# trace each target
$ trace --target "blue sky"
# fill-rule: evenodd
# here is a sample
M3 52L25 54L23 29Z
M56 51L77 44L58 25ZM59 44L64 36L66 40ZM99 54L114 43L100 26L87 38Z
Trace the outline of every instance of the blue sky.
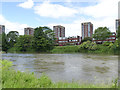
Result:
M14 2L2 2L2 15L0 12L0 24L4 24L6 27L6 33L13 30L13 31L17 30L22 36L24 33L24 28L29 27L27 26L32 27L34 28L40 26L47 26L51 28L51 30L54 25L62 25L66 27L66 31L65 29L66 36L77 36L77 35L81 36L81 23L84 22L89 22L93 23L94 29L94 31L97 27L102 26L107 26L112 32L115 31L115 19L117 19L117 9L118 1L120 0L113 1L115 0L99 0L95 2L90 2L89 0L86 2L81 1L77 2L75 2L71 0L66 0L66 2L51 2L50 0L38 2L34 2L34 0L23 0L23 2L18 2L14 0Z

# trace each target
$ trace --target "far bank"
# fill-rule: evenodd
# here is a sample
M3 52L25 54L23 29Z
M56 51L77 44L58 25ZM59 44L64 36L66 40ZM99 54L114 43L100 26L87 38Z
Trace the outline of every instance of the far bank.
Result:
M106 42L102 44L97 44L90 41L83 42L83 43L79 45L75 45L61 46L53 46L55 47L51 50L48 50L44 52L43 50L42 52L40 51L36 52L34 49L30 49L26 51L24 51L24 52L19 50L19 49L14 47L8 50L8 52L13 53L81 53L96 54L106 54L119 55L119 48L118 41L117 39L115 43L107 42Z

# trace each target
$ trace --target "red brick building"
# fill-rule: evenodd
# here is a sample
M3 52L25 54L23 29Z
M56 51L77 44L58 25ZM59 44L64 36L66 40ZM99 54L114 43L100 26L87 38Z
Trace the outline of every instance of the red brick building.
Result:
M116 40L116 33L114 32L113 31L111 36L110 34L110 37L105 40L93 40L93 42L98 43L103 43L107 41L110 42L115 42Z
M77 37L73 36L74 37L62 37L64 38L60 37L60 38L56 40L56 44L60 45L58 46L71 45L80 45L81 43L82 37L78 36Z
M64 27L60 25L56 25L58 26L53 26L53 30L55 34L55 38L64 37L65 37L65 27Z
M24 35L34 35L34 29L30 27L26 27L28 28L24 28Z
M5 25L0 25L0 33L1 35L4 31L5 34Z

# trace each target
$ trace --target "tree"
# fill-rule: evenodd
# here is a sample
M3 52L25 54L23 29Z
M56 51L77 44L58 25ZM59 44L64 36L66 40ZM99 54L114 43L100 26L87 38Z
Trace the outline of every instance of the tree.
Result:
M9 48L13 47L14 45L17 41L17 40L19 33L16 31L10 31L7 35L8 42L9 46Z
M111 34L110 30L106 27L100 27L96 29L95 30L95 31L93 35L93 38L96 40L104 40L108 38Z
M117 32L118 40L118 53L120 56L120 25L118 28L118 34Z
M36 51L43 52L53 49L54 43L54 36L52 30L47 27L37 27L34 32L34 47Z
M33 49L33 36L29 35L24 35L22 36L23 35L19 36L19 37L16 44L15 43L14 47L16 50L17 51L25 51L23 52L28 51Z
M116 30L116 38L120 37L120 27L119 25L118 30Z
M3 31L2 36L2 51L3 51L7 52L8 48L7 36Z

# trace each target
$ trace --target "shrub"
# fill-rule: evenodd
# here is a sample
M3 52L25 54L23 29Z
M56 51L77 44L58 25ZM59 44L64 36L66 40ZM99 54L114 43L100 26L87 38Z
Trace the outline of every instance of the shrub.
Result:
M109 41L103 43L104 46L108 46L113 42L107 42Z
M83 43L82 43L79 48L80 49L82 49L93 50L97 50L98 48L96 44L97 43L95 43L88 41Z

